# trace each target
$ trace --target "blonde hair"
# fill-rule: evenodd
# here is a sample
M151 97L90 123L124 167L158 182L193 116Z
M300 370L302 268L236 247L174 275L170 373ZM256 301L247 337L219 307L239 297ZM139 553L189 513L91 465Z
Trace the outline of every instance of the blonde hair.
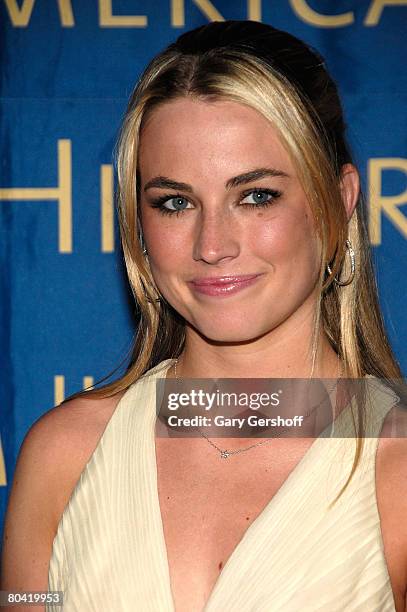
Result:
M386 336L379 306L366 225L366 204L361 193L355 212L348 223L341 192L341 168L352 161L344 135L343 115L335 84L325 69L322 58L297 38L267 25L249 22L214 22L185 34L152 60L141 77L130 100L118 145L118 213L123 251L130 285L140 313L140 320L129 366L121 379L86 393L95 397L106 397L126 389L148 370L165 359L178 357L184 347L185 327L183 320L161 295L161 301L148 264L142 252L138 211L139 182L137 158L140 135L146 121L158 106L181 97L190 97L206 101L229 100L250 106L272 123L291 158L314 215L322 247L318 285L319 298L315 314L312 348L312 362L314 367L317 351L317 344L321 329L325 332L333 348L344 362L346 377L359 378L369 374L390 380L402 376ZM354 280L349 286L340 287L334 281L334 276L348 277L349 261L346 255L346 239L351 240L357 262ZM341 492L345 489L357 466L363 446L363 412L358 410L355 458L350 475ZM327 262L333 273L327 276Z

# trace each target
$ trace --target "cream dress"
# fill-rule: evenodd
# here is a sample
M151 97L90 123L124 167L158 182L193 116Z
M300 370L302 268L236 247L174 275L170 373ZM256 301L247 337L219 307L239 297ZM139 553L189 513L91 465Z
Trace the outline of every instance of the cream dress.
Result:
M385 559L375 488L375 459L379 433L386 414L399 398L377 379L370 377L374 391L369 432L360 464L348 487L332 509L326 508L350 473L355 442L351 437L318 437L272 499L249 527L224 566L205 607L206 612L395 612L395 605ZM61 518L54 540L49 568L49 590L59 590L64 592L64 607L49 605L47 611L83 612L174 612L167 557L157 485L157 468L155 452L155 383L157 378L164 378L173 360L167 359L152 369L126 391L112 415L96 448L80 476ZM341 412L334 427L348 427L348 409Z

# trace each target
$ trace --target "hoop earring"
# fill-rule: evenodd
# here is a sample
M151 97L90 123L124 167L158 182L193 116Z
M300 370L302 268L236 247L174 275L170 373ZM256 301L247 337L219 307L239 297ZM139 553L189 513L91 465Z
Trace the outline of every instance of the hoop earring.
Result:
M338 280L335 276L333 280L339 286L345 286L349 285L353 281L355 274L355 267L356 269L355 260L355 254L351 244L350 240L346 239L346 247L350 257L351 269L348 279L345 281ZM327 270L330 276L332 275L332 271L328 263L327 265Z

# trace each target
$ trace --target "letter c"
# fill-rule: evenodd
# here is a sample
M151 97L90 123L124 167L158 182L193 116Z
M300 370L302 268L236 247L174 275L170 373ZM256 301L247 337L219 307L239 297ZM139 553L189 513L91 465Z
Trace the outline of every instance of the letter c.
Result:
M289 0L293 9L302 20L307 23L314 26L330 28L335 27L341 27L351 25L354 21L354 14L352 11L336 15L323 15L310 8L305 0Z

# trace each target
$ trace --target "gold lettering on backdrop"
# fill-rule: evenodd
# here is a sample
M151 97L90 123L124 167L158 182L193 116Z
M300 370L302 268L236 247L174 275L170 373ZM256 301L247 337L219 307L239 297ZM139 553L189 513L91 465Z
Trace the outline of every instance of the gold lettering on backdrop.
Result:
M0 200L35 201L54 200L58 200L59 252L64 253L72 252L72 182L71 141L62 139L58 141L58 187L32 188L0 188Z
M6 472L5 465L4 455L2 447L1 438L0 439L0 486L6 486L7 484Z
M54 378L54 406L56 406L60 404L65 398L65 377L62 375L55 375Z
M262 4L261 0L247 0L247 19L261 22L262 20Z
M64 27L72 27L75 25L73 13L72 9L71 0L58 0L58 4L61 22Z
M407 6L407 0L372 0L372 2L367 13L364 21L364 25L369 26L376 26L380 20L383 9L387 6L400 6L402 5Z
M355 20L354 12L350 11L334 15L322 14L309 6L308 0L289 0L293 10L304 22L317 27L326 28L343 27L353 24ZM147 27L148 23L147 15L113 15L113 0L98 0L99 10L99 27ZM19 0L4 0L13 27L27 27L30 22L36 0L23 0L19 6ZM363 23L366 26L378 26L384 8L394 6L407 6L407 0L372 0ZM66 27L75 27L75 20L72 5L72 0L56 0L61 26ZM171 10L171 27L185 27L185 0L170 0ZM210 0L191 0L210 21L219 20L225 20ZM247 19L258 21L262 22L262 0L247 0Z
M21 7L20 9L16 0L5 0L6 7L8 11L10 19L14 27L25 27L29 24L35 0L23 0ZM71 27L75 25L72 7L71 0L57 0L58 7L61 24L64 27Z
M6 7L8 11L13 26L18 27L26 27L29 23L35 0L23 0L21 8L18 7L17 0L5 0Z
M114 197L113 193L114 191L113 170L112 165L102 165L100 173L101 193L101 250L106 253L114 251Z
M294 11L303 21L311 25L321 27L341 27L349 25L354 22L354 14L352 11L336 15L323 15L311 8L305 0L290 0L290 3Z
M65 392L65 375L54 375L54 406L58 406L63 401L66 399ZM83 376L83 390L93 386L94 382L94 378L91 376Z
M100 27L147 27L147 16L123 15L113 15L112 0L99 0L99 23Z
M397 195L391 196L386 196L382 195L382 171L390 169L407 173L407 159L401 158L374 158L369 160L368 167L368 178L369 200L370 204L369 213L369 233L371 244L376 246L381 244L382 238L382 228L381 223L382 213L387 216L402 234L407 238L407 219L399 209L398 207L407 203L407 189L403 192Z
M83 389L88 389L93 387L94 382L94 378L91 376L84 376L83 379Z
M171 23L172 27L185 27L185 0L171 0ZM202 11L209 21L223 21L224 18L209 0L193 0L193 3Z

